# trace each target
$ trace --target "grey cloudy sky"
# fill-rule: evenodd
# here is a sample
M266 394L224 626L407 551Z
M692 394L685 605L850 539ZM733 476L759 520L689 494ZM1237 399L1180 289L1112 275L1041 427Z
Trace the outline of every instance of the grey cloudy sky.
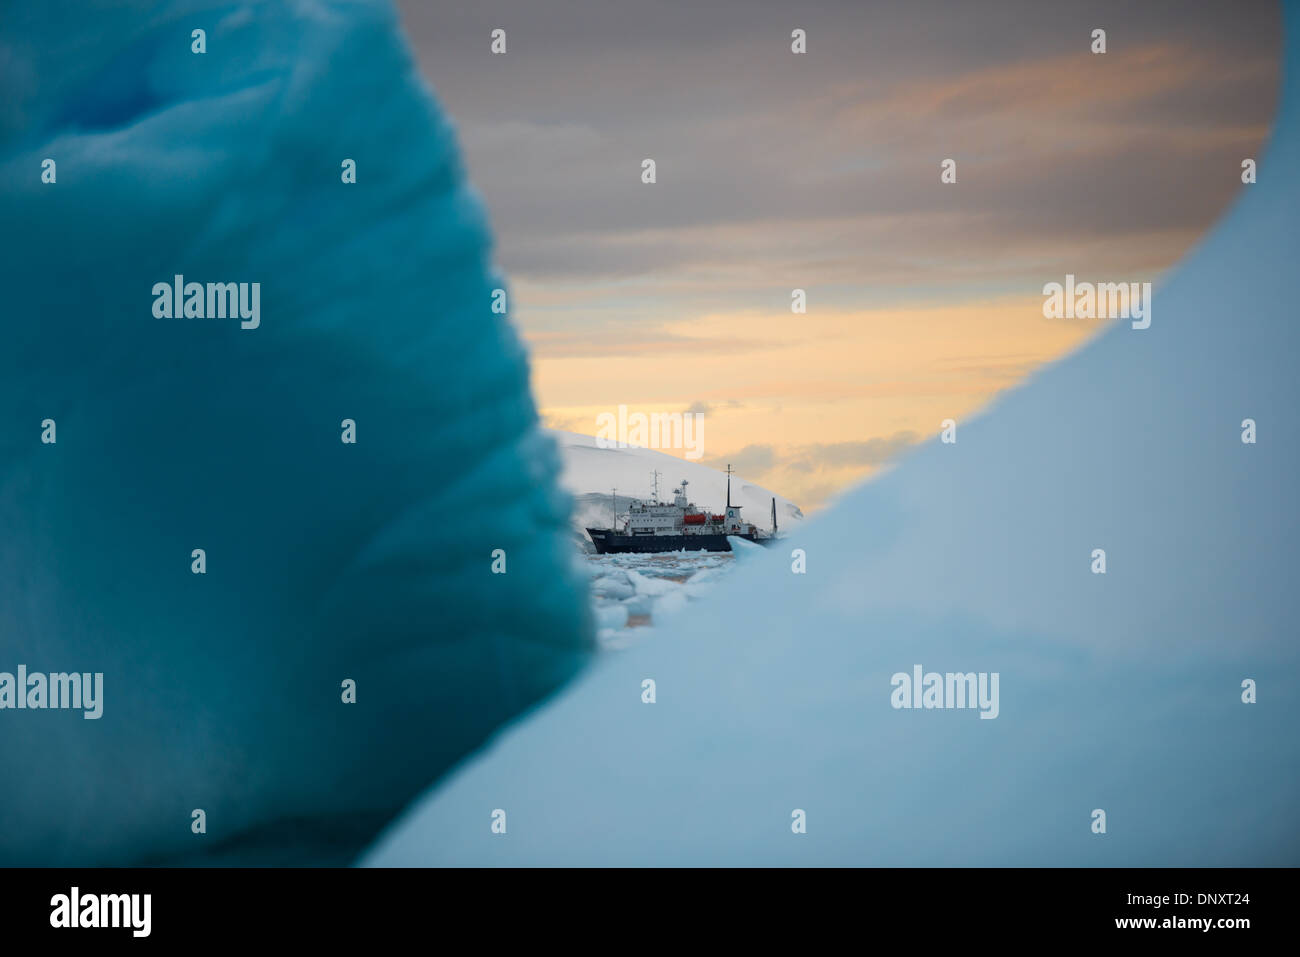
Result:
M620 279L707 261L734 275L766 272L767 260L845 282L903 284L960 280L963 263L989 277L976 255L1006 255L1000 271L1014 270L1042 240L1054 240L1068 224L1072 241L1200 228L1232 193L1208 187L1218 164L1236 165L1239 141L1271 118L1279 28L1276 4L1188 2L795 3L788 0L518 0L456 4L410 0L400 6L423 70L459 124L469 166L497 224L501 261L518 279ZM959 159L959 180L979 185L955 197L934 188L939 158ZM641 189L638 163L655 157L662 190ZM809 31L809 54L791 56L788 36L795 25ZM1108 57L1086 52L1091 29L1108 29ZM507 30L508 54L488 54L489 30ZM929 217L952 229L924 230L920 249L908 242ZM743 226L747 242L717 233ZM972 230L988 241L973 250Z

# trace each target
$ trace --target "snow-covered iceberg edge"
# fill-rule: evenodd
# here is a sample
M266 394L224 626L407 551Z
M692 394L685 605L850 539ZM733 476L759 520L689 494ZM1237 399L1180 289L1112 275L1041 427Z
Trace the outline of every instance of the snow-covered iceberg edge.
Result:
M559 455L538 429L523 351L508 321L493 313L489 236L481 204L467 185L449 123L424 90L386 2L178 3L30 3L7 8L0 43L0 222L5 223L0 324L0 671L102 672L102 718L45 710L0 710L0 864L128 864L154 861L347 862L429 782L581 668L594 641L567 531L570 499L558 488ZM237 320L155 317L153 286L178 274L199 282L260 282L260 325L246 330ZM206 551L206 574L192 574L193 549ZM56 422L55 444L41 443L44 419ZM356 184L343 182L344 159L356 161ZM194 30L205 30L206 53L192 53ZM44 159L54 159L55 182L41 182ZM356 681L356 704L344 704L344 681ZM344 444L344 419L355 422L356 444ZM507 574L491 572L499 548Z
M932 442L798 531L807 574L794 574L788 551L738 570L681 630L608 659L418 803L362 860L373 865L868 865L1294 865L1300 863L1300 679L1293 598L1300 557L1296 477L1300 470L1295 292L1296 222L1300 220L1300 23L1290 3L1284 93L1273 145L1233 211L1157 290L1149 330L1120 323L959 429L956 446ZM923 671L999 674L998 717L982 720L979 709L895 709L893 675ZM1241 442L1246 418L1258 425L1258 443ZM1107 552L1106 574L1093 574L1095 548ZM490 827L497 809L508 815L504 835ZM1258 703L1243 703L1245 681L1256 684ZM654 681L656 703L643 701L644 681Z

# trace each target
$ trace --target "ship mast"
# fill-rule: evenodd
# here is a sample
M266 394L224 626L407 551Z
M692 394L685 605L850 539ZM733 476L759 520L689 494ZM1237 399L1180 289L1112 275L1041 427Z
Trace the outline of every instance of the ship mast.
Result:
M659 504L658 491L658 481L660 473L658 470L652 470L653 482L653 501L655 504Z
M616 487L612 488L611 501L612 520L610 529L617 530L616 492Z
M727 498L726 507L729 509L731 505L730 495L732 467L729 463L726 470L727 478Z

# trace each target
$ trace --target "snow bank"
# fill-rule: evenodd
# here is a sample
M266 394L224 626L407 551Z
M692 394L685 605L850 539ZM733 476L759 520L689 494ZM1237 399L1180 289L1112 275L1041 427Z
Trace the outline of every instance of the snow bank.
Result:
M1233 211L1157 290L1149 330L1121 323L1002 400L986 417L959 424L957 445L930 444L797 531L790 548L739 569L679 628L610 658L418 803L364 859L370 864L1300 865L1300 682L1293 599L1300 552L1295 482L1300 471L1295 293L1296 223L1300 218L1300 48L1291 4L1285 93L1275 141ZM894 709L892 678L920 664L926 672L999 674L999 715L985 720L977 709ZM497 807L508 812L508 833L492 834L490 814ZM1257 421L1258 444L1242 444L1242 421ZM795 547L805 551L807 574L791 573ZM657 701L642 703L642 680L656 681ZM1244 704L1242 684L1257 682L1258 704ZM1107 552L1107 573L1091 573L1097 548ZM1106 812L1106 833L1093 833L1098 810ZM793 833L798 810L806 815L806 834Z
M23 4L7 10L0 45L0 219L6 226L0 278L7 299L0 320L0 669L104 672L103 718L90 722L71 712L0 710L0 863L127 863L156 860L345 861L431 780L580 668L594 639L567 538L568 500L555 483L561 460L536 425L524 354L507 320L493 314L489 238L481 205L466 183L449 124L422 87L387 4L341 2ZM245 330L233 319L155 319L152 286L180 274L195 282L260 282L260 327ZM206 575L190 573L194 548L206 549ZM490 573L495 548L506 550L507 575ZM57 421L56 445L39 441L45 418ZM191 833L191 810L206 811L206 835ZM206 29L206 54L191 53L192 30ZM344 418L356 421L356 445L340 442ZM41 183L42 159L56 160L56 183ZM343 680L356 681L356 705L341 702ZM343 160L356 161L356 184L341 182Z

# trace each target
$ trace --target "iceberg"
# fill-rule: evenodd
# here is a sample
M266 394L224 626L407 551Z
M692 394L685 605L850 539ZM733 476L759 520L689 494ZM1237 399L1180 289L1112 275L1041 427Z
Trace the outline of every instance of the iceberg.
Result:
M559 488L560 454L538 427L523 349L508 319L491 309L498 288L483 204L467 183L449 122L419 78L388 3L136 3L104 5L57 2L14 6L0 38L0 218L6 226L0 278L7 305L0 319L0 672L103 673L98 721L71 710L0 710L0 864L335 863L350 861L425 786L580 670L594 647L594 628L568 537L569 496ZM257 323L232 312L256 293Z
M1300 466L1294 265L1300 204L1300 9L1288 3L1285 84L1272 144L1233 210L1157 287L1150 327L1119 323L958 428L955 445L935 440L914 450L898 467L792 531L788 547L740 567L685 622L602 662L423 797L361 859L369 865L1300 865L1300 648L1295 639L1294 579L1300 564L1296 479ZM915 669L944 683L932 706L900 707L893 679ZM949 707L948 677L997 691L997 707ZM490 830L493 809L508 813L507 833ZM654 681L655 702L641 698L645 680Z

